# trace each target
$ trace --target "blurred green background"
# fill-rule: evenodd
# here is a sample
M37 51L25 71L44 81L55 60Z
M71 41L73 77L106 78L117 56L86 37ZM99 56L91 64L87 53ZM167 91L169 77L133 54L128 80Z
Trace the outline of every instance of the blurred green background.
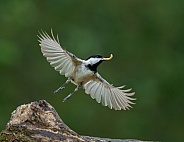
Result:
M184 85L184 0L179 0L175 1L171 0L144 0L140 1L134 0L129 1L121 0L52 0L39 1L37 0L28 1L20 0L0 0L0 7L0 93L0 130L4 129L12 111L18 106L22 104L37 100L44 99L53 105L65 123L72 129L78 133L84 135L103 137L127 139L180 141L184 138L184 95L183 91ZM95 54L101 54L107 58L111 52L114 56L112 61L102 63L98 69L101 75L116 86L127 84L127 88L132 88L136 93L136 103L130 111L115 111L103 106L84 93L83 89L74 94L67 102L62 103L63 98L67 96L75 87L71 84L67 85L65 89L54 95L52 92L65 82L66 78L55 71L41 54L37 39L38 32L42 29L50 33L51 27L55 34L59 35L61 45L80 58L85 59L89 56Z

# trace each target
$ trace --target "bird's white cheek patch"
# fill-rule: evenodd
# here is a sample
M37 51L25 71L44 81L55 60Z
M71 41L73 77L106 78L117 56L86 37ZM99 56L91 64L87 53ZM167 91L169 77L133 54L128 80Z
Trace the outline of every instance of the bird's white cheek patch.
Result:
M101 58L90 58L90 59L86 61L86 65L87 64L93 65L101 61Z

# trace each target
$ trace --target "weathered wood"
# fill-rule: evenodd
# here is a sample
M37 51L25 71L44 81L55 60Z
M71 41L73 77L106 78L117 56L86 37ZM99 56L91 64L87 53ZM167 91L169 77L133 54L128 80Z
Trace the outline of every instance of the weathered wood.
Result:
M12 112L12 115L9 122L7 124L6 129L1 132L0 135L0 141L17 142L22 141L31 142L35 141L35 142L39 141L44 142L76 142L89 142L87 141L94 142L128 142L132 141L137 142L141 142L138 140L125 140L102 138L92 137L86 136L82 136L73 131L63 122L54 108L48 103L44 100L40 100L40 101L31 102L31 103L24 105L19 106L16 110Z

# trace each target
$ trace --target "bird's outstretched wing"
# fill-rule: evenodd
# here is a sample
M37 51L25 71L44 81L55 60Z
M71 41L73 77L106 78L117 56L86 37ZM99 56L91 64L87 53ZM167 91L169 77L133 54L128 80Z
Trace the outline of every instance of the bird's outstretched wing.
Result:
M50 65L54 67L56 71L59 71L61 75L66 75L64 76L68 77L73 73L76 64L80 64L81 63L81 59L78 58L74 55L66 50L64 50L61 46L59 42L58 38L57 36L57 41L54 37L52 30L51 31L52 37L51 37L46 33L44 32L40 33L38 42L39 41L40 42L41 50L43 54L43 56L45 56L50 64Z
M123 90L120 89L126 86L116 87L114 87L114 86L110 84L97 73L96 73L92 79L85 84L84 85L85 93L88 94L99 103L102 102L102 105L107 106L111 109L114 108L115 110L119 110L123 109L125 110L130 108L131 107L130 104L135 104L130 100L135 100L135 99L130 97L136 93L130 93L131 89Z

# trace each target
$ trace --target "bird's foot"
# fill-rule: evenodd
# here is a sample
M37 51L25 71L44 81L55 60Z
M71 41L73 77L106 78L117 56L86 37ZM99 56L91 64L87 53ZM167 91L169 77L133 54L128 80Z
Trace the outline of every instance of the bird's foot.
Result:
M62 86L60 87L56 90L55 89L54 93L58 93L58 92L66 87Z
M63 103L64 102L69 99L72 95L74 93L70 93L68 96L63 99Z

